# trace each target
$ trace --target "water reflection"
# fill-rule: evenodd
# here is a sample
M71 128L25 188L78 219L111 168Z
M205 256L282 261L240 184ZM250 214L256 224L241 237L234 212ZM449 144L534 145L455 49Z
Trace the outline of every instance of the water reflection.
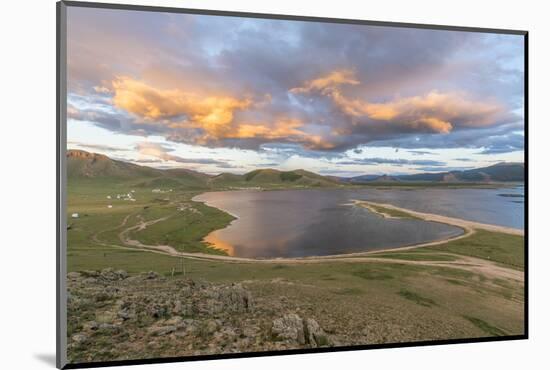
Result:
M423 212L434 213L486 223L523 228L523 203L518 203L523 193L523 187L504 189L445 189L389 190L366 189L352 190L305 190L212 192L199 195L195 199L229 212L239 217L226 228L211 233L205 240L218 248L226 250L229 255L248 257L295 257L338 254L403 246L447 238L462 233L461 229L447 225L417 220L385 219L363 208L350 205L350 199L361 199L389 203ZM502 197L502 193L515 195Z

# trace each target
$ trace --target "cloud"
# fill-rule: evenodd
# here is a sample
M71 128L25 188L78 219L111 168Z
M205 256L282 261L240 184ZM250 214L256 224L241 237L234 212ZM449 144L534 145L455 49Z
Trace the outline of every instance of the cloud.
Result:
M365 126L367 130L375 123L384 122L383 126L379 125L375 126L376 134L387 132L389 134L395 131L406 133L417 132L415 133L430 132L447 134L455 129L493 125L510 120L511 115L507 114L503 106L495 101L474 101L464 93L458 92L451 92L443 93L435 90L423 95L395 99L381 103L376 103L360 98L349 98L340 88L341 84L359 84L352 71L336 71L315 80L307 82L301 87L291 89L290 93L307 94L316 94L327 97L344 115L349 117L348 122L347 132L353 132L355 128Z
M363 165L380 164L403 165L411 165L434 166L443 166L447 163L441 161L429 160L414 160L402 159L380 158L364 158L360 159L356 159L349 161L340 161L335 163L339 165Z
M169 161L186 164L204 164L223 165L227 165L227 163L222 161L216 160L209 158L185 158L171 154L169 153L174 151L174 149L161 143L145 142L141 142L136 145L135 149L139 154L154 157L157 159L142 159L136 160L136 162L145 163L159 163L155 161Z
M425 167L421 167L417 168L418 171L431 172L443 172L462 171L467 170L475 168L476 167L452 167L448 166L442 167L434 167L427 166Z
M432 151L415 150L408 150L408 152L414 155L436 155L439 153L430 152Z
M314 157L331 156L359 146L390 146L413 149L457 148L462 147L477 148L485 153L515 150L520 146L510 129L505 134L502 129L516 123L516 131L523 130L523 118L515 114L523 108L523 42L520 36L387 27L227 17L71 8L68 14L68 64L69 114L70 119L89 122L113 132L145 136L160 136L169 141L205 146L261 150L264 145L298 145L302 154ZM498 144L488 137L504 135Z
M103 151L108 152L112 152L129 151L129 149L125 148L107 145L99 144L89 144L78 142L72 141L68 141L67 144L70 144L75 145L82 148L86 148L90 149Z
M345 70L339 70L333 71L328 74L306 82L302 87L297 87L290 89L290 93L299 94L310 93L314 91L326 91L335 87L341 85L358 85L360 82L356 79L353 71L343 69Z
M194 125L204 129L205 131L215 133L223 130L227 125L232 124L235 110L247 108L251 103L250 99L240 99L225 95L201 95L187 90L173 89L159 89L140 81L127 77L118 77L111 83L114 91L113 103L116 107L122 109L139 117L153 122L182 116L190 121L190 125Z

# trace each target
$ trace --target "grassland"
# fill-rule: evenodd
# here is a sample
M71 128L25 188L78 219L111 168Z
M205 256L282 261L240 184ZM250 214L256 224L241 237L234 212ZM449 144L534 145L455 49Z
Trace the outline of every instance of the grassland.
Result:
M460 255L475 257L496 262L515 269L523 270L524 266L524 237L520 236L498 233L482 230L477 230L474 234L468 238L451 241L445 244L425 248L426 250L437 251L442 251Z
M233 217L214 208L190 200L198 192L177 190L154 193L147 187L131 188L129 184L106 182L100 185L83 182L69 184L68 201L68 271L98 270L109 267L125 270L132 274L153 270L171 279L191 278L216 283L243 283L261 302L288 302L288 309L316 317L327 332L346 337L345 343L377 343L522 334L524 330L523 313L524 291L523 280L471 269L463 260L470 258L517 271L524 268L523 237L480 230L465 238L431 247L398 251L382 251L369 258L302 264L277 263L267 264L215 261L176 257L133 249L121 242L121 231L147 221L167 218L142 230L136 229L128 232L128 237L146 244L168 244L179 250L215 254L223 253L204 244L201 239L211 231L230 223ZM135 201L117 200L115 194L126 194L132 190ZM395 217L405 217L381 208ZM70 218L71 213L79 213L79 218Z
M403 211L369 203L361 202L357 201L356 204L362 207L366 208L375 213L387 218L393 218L414 219L419 219L419 218L409 213Z
M128 237L147 244L167 244L187 252L199 252L215 254L223 254L224 252L210 247L202 242L202 238L213 230L224 227L233 220L233 217L219 210L190 200L199 192L187 191L170 191L167 187L163 193L153 193L152 188L134 187L129 184L118 184L106 181L99 186L95 183L80 182L68 184L68 271L85 268L89 261L111 261L118 258L132 262L123 263L131 271L142 271L143 264L136 260L143 259L143 253L126 248L120 239L122 230L138 225L144 221L168 217L165 221L148 226L146 230L135 230L128 233ZM117 195L126 195L130 193L135 201L117 199ZM150 269L156 264L150 264L147 257L144 262ZM72 213L77 213L79 218L72 218ZM162 260L166 260L166 256L158 256ZM130 266L140 266L137 270Z

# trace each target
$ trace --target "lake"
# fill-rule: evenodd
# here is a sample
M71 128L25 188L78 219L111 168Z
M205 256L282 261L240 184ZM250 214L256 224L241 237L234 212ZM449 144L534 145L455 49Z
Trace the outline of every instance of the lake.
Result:
M385 219L361 207L350 205L350 199L357 199L388 203L423 212L433 213L475 221L518 228L523 228L523 187L494 189L453 189L431 188L414 190L344 189L317 190L245 191L210 192L196 196L194 200L203 202L239 217L227 227L210 233L204 240L215 246L226 250L230 255L256 258L317 256L357 252L404 246L456 236L463 232L460 228L438 223L405 219Z

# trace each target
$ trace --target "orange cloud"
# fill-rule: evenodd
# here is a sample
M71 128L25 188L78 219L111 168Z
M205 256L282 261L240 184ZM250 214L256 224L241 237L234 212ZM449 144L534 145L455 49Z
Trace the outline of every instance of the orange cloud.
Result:
M270 125L259 123L244 123L237 126L236 130L228 134L227 138L255 138L260 137L268 139L278 139L292 137L303 137L307 134L297 129L303 125L301 121L296 119L283 119L278 121L274 125Z
M278 140L305 143L312 146L319 145L327 146L319 136L311 135L301 130L303 123L297 119L285 117L270 121L257 123L249 122L235 122L234 111L262 107L272 101L270 95L265 95L259 98L255 105L250 98L239 99L229 96L220 95L208 96L176 89L163 90L134 79L127 77L120 77L112 82L113 100L114 105L147 121L163 125L172 129L189 128L202 128L203 134L194 138L197 144L206 144L226 139L243 139ZM141 153L155 156L164 159L169 158L157 147L142 147ZM343 81L345 75L336 74L326 80ZM178 116L188 117L177 121ZM313 83L321 87L322 83Z
M303 122L297 119L284 118L272 124L258 123L245 123L237 125L236 129L231 132L228 132L224 139L259 139L273 141L279 140L299 143L310 149L329 149L334 148L332 144L325 141L321 136L308 133L299 128L303 127Z
M361 82L355 79L354 72L351 70L346 69L342 69L331 72L325 76L320 77L306 82L303 86L291 89L290 92L295 93L308 93L314 91L320 91L340 85L357 85Z
M115 106L149 121L155 122L183 115L187 116L192 125L203 128L208 132L215 132L221 130L233 121L235 111L245 109L251 105L251 100L247 98L239 99L230 96L220 95L205 96L193 92L176 89L161 90L145 83L128 77L120 77L111 82L114 94L113 101Z
M433 91L425 95L395 99L384 103L372 103L366 100L349 98L344 95L339 86L343 84L359 84L350 71L335 71L326 76L307 82L301 87L290 89L292 93L310 94L316 92L331 99L334 104L345 114L354 117L365 117L375 121L387 122L392 125L445 134L450 133L455 126L468 127L477 127L495 124L504 111L504 107L495 102L478 102L472 100L460 93L441 93L437 91ZM369 124L359 120L353 124Z

